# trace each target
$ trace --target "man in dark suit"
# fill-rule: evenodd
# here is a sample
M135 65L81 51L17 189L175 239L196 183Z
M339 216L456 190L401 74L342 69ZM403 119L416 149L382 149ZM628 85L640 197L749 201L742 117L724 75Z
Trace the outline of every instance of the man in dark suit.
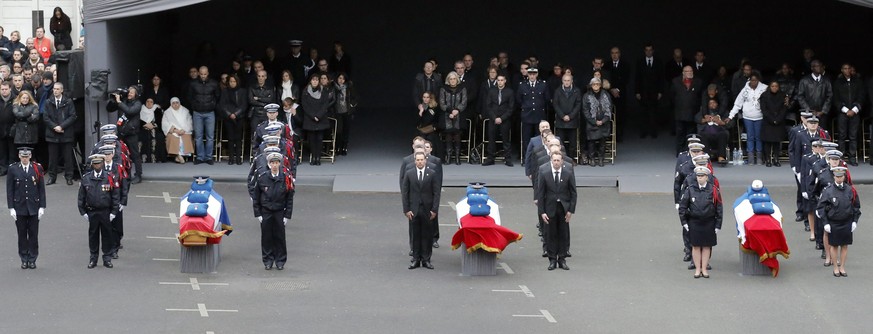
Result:
M704 85L708 85L711 81L714 74L714 70L710 64L705 62L706 58L705 54L703 50L696 50L694 58L695 60L693 64L689 64L693 67L695 77L699 78L703 81Z
M513 90L507 86L507 80L505 75L497 75L497 85L488 91L486 97L484 115L488 120L488 138L489 142L487 150L487 154L488 158L483 162L483 166L493 165L495 159L498 134L499 132L502 142L506 166L513 166L512 159L512 149L510 131L512 124L512 116L515 106L515 96Z
M673 51L673 55L671 61L665 64L665 79L669 83L675 78L681 76L684 66L691 65L689 61L683 57L683 51L679 48L675 48Z
M610 51L610 58L604 67L610 74L610 81L611 87L609 91L612 96L617 116L615 120L617 141L622 142L625 129L624 125L627 124L626 100L626 96L625 92L629 78L629 64L625 63L621 57L621 50L617 47L613 47Z
M658 103L662 96L663 79L662 65L660 61L654 57L654 46L650 43L644 47L644 57L638 62L637 66L635 84L635 96L640 106L640 138L644 138L648 134L653 138L657 138L658 118L657 112L658 108Z
M569 223L576 206L577 196L575 178L572 166L564 162L562 153L554 152L550 156L550 163L540 167L535 189L535 195L538 212L545 224L545 235L549 260L548 270L553 270L559 265L561 269L570 270L563 255L567 253L569 246Z
M39 220L44 213L46 205L45 185L42 178L44 173L40 164L30 161L32 154L32 149L28 147L21 147L18 154L20 161L9 166L6 183L7 204L11 215L15 221L18 233L18 249L21 262L21 269L36 269L35 261L38 255L38 240Z
M48 170L49 176L47 184L50 185L55 183L58 170L58 161L62 160L64 167L64 174L67 185L72 185L74 173L76 167L72 159L73 150L74 132L72 127L75 125L76 117L76 112L72 100L63 95L64 87L62 83L58 82L53 85L53 93L46 103L44 116L45 130L45 139L48 144L49 158L49 166Z
M403 179L401 188L403 211L409 222L409 227L412 231L413 241L413 251L412 260L408 269L415 269L422 266L428 269L433 269L431 261L433 234L431 221L437 217L440 201L441 181L435 170L426 167L427 159L425 153L418 151L415 155L415 168L408 171Z
M695 77L693 67L689 65L683 67L682 76L673 79L671 85L671 98L673 106L676 136L676 154L685 150L685 141L689 134L696 133L696 127L695 116L701 108L701 98L704 88L703 83L700 78Z
M582 104L582 93L579 89L573 85L573 75L565 74L562 79L562 83L560 87L556 89L553 95L553 105L556 113L555 126L556 135L561 138L567 140L569 144L564 151L567 152L570 158L575 160L578 145L577 134L577 130L580 126L580 112Z

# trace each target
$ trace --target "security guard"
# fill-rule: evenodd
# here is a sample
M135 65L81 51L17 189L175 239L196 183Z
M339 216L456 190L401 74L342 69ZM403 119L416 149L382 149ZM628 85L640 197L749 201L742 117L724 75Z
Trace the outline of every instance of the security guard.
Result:
M540 121L546 119L546 112L547 102L551 100L551 93L546 82L538 79L538 69L534 67L527 68L528 80L519 83L516 95L516 101L521 110L521 115L520 119L522 124L522 147L527 147L531 137L535 136L535 132Z
M679 170L679 166L686 162L691 160L691 156L689 150L678 153L675 168L676 172ZM689 145L693 143L699 143L702 141L698 138L696 134L690 134L687 139L687 144Z
M806 122L807 118L813 116L812 112L802 111L800 114L800 123L790 128L788 132L789 141L789 153L788 151L790 165L795 161L793 154L790 148L794 146L795 138L796 134L806 130ZM796 222L804 221L808 218L804 213L804 200L802 197L802 193L800 179L796 177L795 180L797 185L796 200ZM792 165L791 166L792 171L796 174L799 166ZM804 223L808 226L808 220Z
M111 258L118 259L118 250L123 248L121 242L123 235L123 210L127 205L129 192L131 181L129 167L122 166L121 159L117 157L116 151L116 147L109 145L105 145L100 148L101 153L105 156L104 170L110 174L115 183L114 186L120 190L119 206L118 215L111 221L111 225L113 232L114 240Z
M7 204L11 215L15 221L18 233L18 251L22 262L21 269L36 269L35 262L38 256L38 240L39 220L44 214L46 205L45 186L43 179L44 171L42 165L31 161L32 149L28 147L20 147L18 153L20 162L11 164L8 169L6 184Z
M293 209L294 186L292 178L288 169L282 166L282 162L285 158L279 153L271 153L267 156L269 170L259 174L253 200L254 215L261 224L261 234L262 260L266 270L271 270L274 264L278 270L283 270L287 257L287 253L285 233L285 226L292 217Z
M260 122L257 126L253 131L252 138L252 148L251 152L255 152L261 143L263 136L266 135L266 128L273 122L279 122L280 126L282 124L278 119L278 113L281 108L278 104L271 103L264 106L265 113L268 118L264 121Z
M98 252L102 241L103 264L105 268L113 268L111 256L114 245L114 239L111 224L118 212L120 200L120 190L115 184L114 176L108 172L104 171L105 156L101 154L96 154L89 156L92 170L82 175L78 196L78 211L89 224L89 241L90 259L88 269L96 268Z
M257 183L258 176L269 169L269 165L267 159L268 155L272 153L281 153L281 149L277 146L273 145L268 145L261 154L255 157L252 163L247 180L248 180L248 187L250 198L254 199L254 194L255 186Z
M830 149L825 153L824 158L817 163L813 171L815 180L809 185L808 189L811 189L809 204L809 209L812 215L816 220L814 232L814 239L816 243L816 249L822 250L821 256L825 261L825 265L829 266L832 254L827 253L828 235L824 233L824 225L820 219L814 215L817 208L818 203L825 188L835 183L834 175L832 173L832 168L843 167L842 152L834 149ZM850 180L846 183L851 184ZM848 169L845 173L848 174Z
M835 167L830 170L834 177L834 183L825 188L818 203L816 214L824 223L823 230L829 234L828 242L829 249L833 256L838 258L833 272L834 276L848 277L845 268L848 245L853 244L853 233L857 227L858 220L861 214L860 209L860 199L854 187L846 182L848 169L844 167ZM839 254L837 247L841 247Z

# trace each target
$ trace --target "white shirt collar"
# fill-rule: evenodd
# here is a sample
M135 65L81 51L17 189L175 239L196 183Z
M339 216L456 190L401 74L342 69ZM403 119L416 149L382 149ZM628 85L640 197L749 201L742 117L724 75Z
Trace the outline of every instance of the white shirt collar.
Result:
M812 76L813 79L817 81L821 79L821 75L817 75L813 73Z
M704 189L707 185L707 182L706 182L702 185L698 184L698 185L700 189Z

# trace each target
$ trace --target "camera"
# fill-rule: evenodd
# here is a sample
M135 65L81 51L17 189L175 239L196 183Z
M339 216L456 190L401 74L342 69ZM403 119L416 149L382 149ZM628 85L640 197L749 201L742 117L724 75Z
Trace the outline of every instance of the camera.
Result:
M122 97L126 97L128 93L128 88L124 87L119 87L121 88L117 88L110 94Z

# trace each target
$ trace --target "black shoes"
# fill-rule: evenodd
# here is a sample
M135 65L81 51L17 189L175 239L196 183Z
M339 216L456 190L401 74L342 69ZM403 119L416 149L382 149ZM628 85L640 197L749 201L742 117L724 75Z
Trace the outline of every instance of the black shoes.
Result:
M112 263L110 262L112 261L104 261L103 266L107 268L111 268L110 269L114 267Z
M421 266L427 269L432 270L434 269L434 266L429 262L431 261L422 261L421 264Z
M482 163L482 166L490 166L495 164L495 161L493 159L489 159Z
M504 166L513 167L514 165L510 159L506 159L504 163L506 165Z
M419 261L411 261L413 262L409 265L408 269L412 270L413 269L419 268L421 266L421 262Z
M439 245L437 241L434 241L432 245L433 248L439 248Z
M774 160L773 165L773 166L777 167L781 167L781 164L778 159L776 160Z
M565 260L563 259L561 259L558 263L559 267L564 270L568 270L570 269L568 265L567 265Z
M848 164L852 166L858 166L858 165L857 161L855 157L850 157L848 160Z
M119 257L117 253L118 252L114 253L110 256L113 259L118 259Z
M242 165L243 161L244 160L240 157L237 157L236 160L236 164L238 165Z
M193 163L194 165L198 165L203 163L203 161L195 158L194 160L193 158Z
M214 165L214 160L210 159L205 161L208 165Z
M271 263L269 264L265 264L265 270L272 270L273 266L273 264Z
M692 262L690 263L689 264L687 268L689 270L694 270L696 269L696 265Z
M413 252L411 249L408 254L410 256L414 255L413 254Z
M284 265L282 264L277 264L276 267L277 270L284 270Z
M27 262L22 262L21 265L20 269L28 269L29 267L29 263Z
M46 182L46 185L51 185L56 183L56 176L49 176L49 177Z
M73 180L71 178L67 178L66 180L66 184L69 185L73 185Z
M767 160L765 164L766 167L772 167L772 165L771 160Z
M37 268L35 264L35 262L29 262L28 265L28 269L35 269Z
M95 260L91 260L93 261L90 261L87 267L88 269L92 269L96 267L97 265L97 261Z
M140 176L134 176L134 178L130 181L134 184L138 184L142 182L142 180Z
M551 271L556 269L557 267L557 261L555 260L550 260L550 263L547 269L547 270Z
M803 221L804 219L804 217L803 217L802 213L797 213L796 216L795 221L798 222Z
M683 262L690 262L692 258L691 254L690 253L686 253L683 258Z
M569 249L564 255L563 257L572 257L571 252L570 254Z

